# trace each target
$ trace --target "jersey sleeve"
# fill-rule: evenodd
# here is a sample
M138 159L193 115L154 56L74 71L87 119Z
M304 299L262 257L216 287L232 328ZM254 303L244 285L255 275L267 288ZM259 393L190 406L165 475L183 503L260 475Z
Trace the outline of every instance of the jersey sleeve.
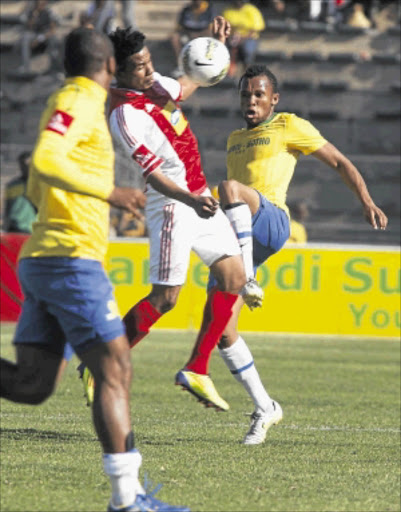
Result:
M294 114L288 117L288 120L286 134L286 144L289 149L300 151L305 155L307 155L319 149L328 142L310 122L299 117Z
M152 135L154 128L154 122L144 111L138 110L127 104L123 104L112 111L110 118L110 129L115 143L132 159L134 166L142 175L146 180L152 172L161 166L165 160L157 154L158 148Z
M113 185L105 188L104 179L100 176L95 174L83 173L79 166L69 157L69 153L82 142L88 139L98 118L96 110L100 107L98 103L89 101L71 101L72 99L67 92L66 97L61 97L43 128L41 132L33 154L33 162L35 169L35 174L49 185L72 192L84 194L106 200L112 191ZM32 190L29 190L29 196L34 195Z
M156 72L154 72L155 83L153 87L157 90L159 94L164 95L162 94L167 94L174 101L180 101L182 96L182 88L180 82L179 82L173 78L169 77L163 76Z

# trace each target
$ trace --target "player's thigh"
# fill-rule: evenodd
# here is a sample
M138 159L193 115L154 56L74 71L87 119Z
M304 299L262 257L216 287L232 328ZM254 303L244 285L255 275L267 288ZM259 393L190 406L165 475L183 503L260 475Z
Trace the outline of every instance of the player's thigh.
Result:
M189 265L190 253L194 236L194 224L197 216L195 211L182 203L176 202L148 207L146 211L150 246L150 261L149 276L150 282L154 285L175 286L179 286L185 283Z
M100 262L92 260L86 260L78 258L55 258L32 258L22 261L22 274L27 269L25 283L25 288L32 300L23 309L23 320L17 329L18 341L25 341L33 337L28 328L30 316L40 320L35 331L38 340L42 336L47 338L58 329L63 344L55 339L53 343L62 354L66 340L78 354L92 345L112 340L125 332L119 312L114 297L112 286ZM47 319L50 323L47 329L45 323ZM27 307L33 303L32 308Z
M16 329L13 343L17 346L20 344L33 346L37 346L42 349L44 348L49 352L57 354L63 354L65 342L65 335L57 318L49 312L47 303L43 298L47 287L51 287L51 282L47 275L47 267L41 259L37 258L22 259L19 263L18 270L19 279L24 296L24 300L21 312Z
M198 217L193 221L197 223L192 228L196 235L192 247L206 266L210 267L216 262L224 257L241 255L241 250L236 236L232 228L228 219L220 208L214 216L208 219L204 219Z
M65 334L66 339L78 355L90 348L99 344L107 343L126 334L114 295L114 291L110 281L102 265L97 261L76 259L66 266L62 275L57 281L57 285L60 291L60 297L58 301L53 300L48 306L49 312L56 317Z

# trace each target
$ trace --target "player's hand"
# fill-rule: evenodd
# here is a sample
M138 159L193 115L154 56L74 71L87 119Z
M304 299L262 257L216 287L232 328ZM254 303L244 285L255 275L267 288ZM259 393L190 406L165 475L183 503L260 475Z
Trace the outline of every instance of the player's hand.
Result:
M387 217L382 210L373 203L364 206L364 214L366 219L371 225L374 229L378 229L385 230L387 226L388 222L388 218Z
M212 33L213 37L217 39L225 45L226 40L229 36L231 32L231 26L229 22L222 16L217 16L213 19L212 26Z
M135 188L127 187L115 187L109 197L108 202L113 206L117 208L127 210L136 218L143 221L145 216L138 210L144 208L146 201L146 197L144 193L140 190Z
M195 210L198 215L202 218L209 218L214 216L219 207L219 203L214 197L210 196L194 196L191 205Z

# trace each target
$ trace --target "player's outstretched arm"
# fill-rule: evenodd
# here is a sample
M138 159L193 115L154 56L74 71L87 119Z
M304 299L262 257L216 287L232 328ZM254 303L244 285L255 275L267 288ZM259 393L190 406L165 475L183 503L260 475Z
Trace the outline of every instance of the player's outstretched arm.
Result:
M139 209L143 209L146 203L146 196L141 190L129 187L115 187L107 199L108 202L113 206L117 208L126 210L131 213L132 213L134 217L140 220L145 220Z
M331 143L326 143L323 147L311 154L334 169L339 173L343 180L347 185L356 195L362 203L365 219L371 224L374 229L386 229L388 221L387 217L381 209L377 207L370 195L363 177L351 161L344 155Z
M214 197L199 196L191 193L183 189L177 185L160 171L154 171L148 176L147 181L155 190L166 196L177 200L184 203L193 208L200 217L207 218L214 216L218 208L219 203Z

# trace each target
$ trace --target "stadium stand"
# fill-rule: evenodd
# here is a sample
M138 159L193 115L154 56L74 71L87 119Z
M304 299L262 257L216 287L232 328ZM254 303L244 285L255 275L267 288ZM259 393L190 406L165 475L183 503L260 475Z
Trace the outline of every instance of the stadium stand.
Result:
M400 244L400 27L397 23L397 2L386 2L374 27L369 29L275 16L267 2L255 2L265 15L266 29L262 34L255 62L267 64L279 78L281 97L278 110L294 112L312 121L324 135L353 160L362 172L377 202L390 217L389 229L372 238L369 226L361 220L359 205L334 173L312 158L301 158L289 191L289 200L310 199L307 227L310 241ZM33 57L33 74L22 81L12 77L12 71L17 65L13 48L19 36L20 26L18 15L26 3L21 0L2 0L0 21L1 93L1 144L0 149L2 185L16 173L16 157L22 150L30 148L35 139L38 120L48 94L60 83L60 77L42 74L47 65L45 54ZM225 146L228 133L242 126L235 81L227 79L214 87L200 89L183 107L198 138L206 173L211 184L217 184L225 175ZM174 68L174 56L168 40L183 2L175 0L137 0L136 15L138 28L146 34L156 69L167 76ZM49 3L61 19L60 38L78 23L78 12L86 8L90 0L53 0ZM124 158L117 155L117 167L120 184L137 184ZM216 1L217 10L222 9L224 2Z

